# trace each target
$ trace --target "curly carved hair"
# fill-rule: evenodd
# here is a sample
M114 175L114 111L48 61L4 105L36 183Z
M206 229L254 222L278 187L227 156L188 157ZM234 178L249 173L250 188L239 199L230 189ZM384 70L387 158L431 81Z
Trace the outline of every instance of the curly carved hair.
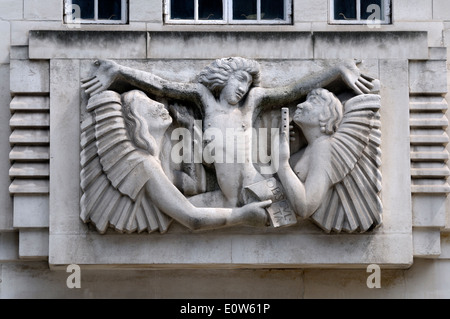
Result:
M253 80L252 82L253 86L260 86L260 66L257 61L239 57L230 57L215 60L200 73L198 78L198 82L204 85L216 96L218 96L232 74L238 71L243 71L251 75Z
M320 116L319 120L319 124L322 132L328 135L334 134L338 128L342 120L343 116L343 106L339 99L335 95L329 91L325 89L320 88L312 90L309 94L307 98L311 96L315 96L319 98L324 104L324 110Z

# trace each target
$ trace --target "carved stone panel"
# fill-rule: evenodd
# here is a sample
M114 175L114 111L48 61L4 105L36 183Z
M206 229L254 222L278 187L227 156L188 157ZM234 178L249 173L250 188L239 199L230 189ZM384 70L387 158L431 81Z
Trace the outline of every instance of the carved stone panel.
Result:
M81 220L94 223L99 232L104 233L109 226L121 232L159 231L164 234L173 220L193 230L214 229L239 225L263 227L269 222L273 228L297 223L295 215L315 222L326 231L364 232L381 224L382 205L379 196L381 189L381 125L378 111L381 106L381 97L370 92L379 89L379 81L361 72L353 61L339 61L308 77L297 79L282 87L262 88L260 66L258 61L239 57L216 59L201 71L196 82L177 82L164 79L151 73L124 66L109 60L96 61L93 75L83 80L81 86L90 97L86 107L87 114L81 125ZM298 131L306 143L291 152L288 137ZM166 134L168 130L183 134L183 145L178 150ZM206 164L212 167L212 178L218 187L205 189ZM343 82L334 93L320 87L334 82ZM257 155L270 153L270 171ZM290 118L288 105L304 99L306 94L306 101L298 105ZM188 156L201 139L206 145L198 147L196 159ZM265 138L267 129L272 131L270 143L257 143ZM270 123L280 122L280 128L267 127L259 119ZM195 119L191 107L199 110L203 115ZM196 120L199 124L197 141L194 136ZM267 111L282 108L279 115ZM136 86L135 90L122 89L127 85ZM188 178L193 185L186 191ZM335 94L343 95L340 101ZM292 120L292 132L288 129ZM192 188L199 190L193 195Z

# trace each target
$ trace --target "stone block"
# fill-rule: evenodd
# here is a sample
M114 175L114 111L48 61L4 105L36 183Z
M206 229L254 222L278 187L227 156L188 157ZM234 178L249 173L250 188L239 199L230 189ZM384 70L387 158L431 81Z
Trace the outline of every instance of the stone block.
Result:
M410 145L404 142L410 140L409 115L408 60L382 60L379 62L381 87L380 94L382 99L380 113L382 120L382 149L383 159L382 170L383 174L382 187L382 197L384 203L390 202L390 205L384 204L383 211L383 217L384 223L389 224L403 225L403 231L410 231L411 227L411 188L410 165ZM394 105L396 107L388 107Z
M52 217L50 220L50 232L59 232L64 230L69 225L75 225L79 219L78 202L79 204L79 184L80 178L78 170L73 171L74 166L79 167L80 165L79 147L80 143L79 137L80 131L79 125L80 121L80 95L78 90L80 83L79 72L79 61L73 60L52 60L51 65L51 79L52 93L50 97L50 105L63 105L63 107L54 108L50 113L50 120L52 124L52 133L50 139L50 166L53 172L50 177L50 211ZM63 215L51 212L62 212L65 211ZM74 183L66 182L74 178ZM73 71L70 73L64 71L68 69ZM75 88L67 91L67 87ZM60 132L55 135L54 132ZM60 120L64 117L64 121Z
M412 113L416 112L425 114L430 113L439 113L444 114L448 109L448 103L443 97L439 96L411 96L410 101L410 109Z
M1 202L0 211L0 230L12 230L13 211L12 204L12 200L9 194L8 187L11 181L8 175L10 164L7 154L10 152L11 147L8 138L11 134L11 130L9 126L9 119L11 115L8 106L11 100L11 96L9 91L9 65L0 65L0 204Z
M29 59L28 54L28 46L11 46L10 51L10 57L11 59L20 60L25 60Z
M400 21L394 20L395 31L401 31L405 32L410 31L424 31L428 33L428 47L438 47L443 45L443 39L442 28L443 30L442 22L438 21L428 20L430 21ZM395 18L395 12L394 15Z
M162 7L163 7L161 1L157 0L137 0L129 2L129 18L130 22L133 21L143 21L149 23L162 23L162 16L163 18Z
M249 56L256 59L311 59L313 56L311 33L297 32L188 32L149 32L148 47L148 58L155 59L211 59L220 58L228 56Z
M446 60L447 58L447 51L448 51L447 47L430 47L429 50L429 60Z
M33 195L27 196L23 196L16 195L14 198L14 228L44 228L49 226L49 200L48 196L39 196Z
M46 30L56 28L61 28L61 21L46 21L16 20L12 20L11 23L11 45L23 46L28 45L29 41L28 34L30 30Z
M130 298L157 299L216 298L220 299L247 298L259 298L263 299L282 298L301 298L304 287L303 283L302 272L297 270L225 270L221 269L201 270L197 269L185 270L162 270L164 271L130 269L126 270L97 270L81 267L81 289L68 289L66 285L67 278L70 274L65 269L60 271L53 271L48 269L48 264L44 262L23 262L21 263L9 263L2 265L2 299L41 298L55 298L59 299L82 298ZM176 311L169 311L176 317Z
M22 194L30 195L35 194L49 194L49 181L45 179L15 179L9 187L9 191L11 195Z
M450 277L446 275L450 265L450 261L446 260L436 260L416 259L413 266L409 270L405 272L403 277L405 281L405 299L435 299L442 298L446 299L450 297Z
M435 196L417 195L412 196L413 218L413 226L420 227L444 227L446 220L446 197L437 195Z
M49 130L45 130L37 129L33 130L25 129L15 129L10 136L10 143L12 144L38 145L45 144L49 143L50 138L49 137Z
M265 269L255 270L200 270L181 270L165 271L154 274L153 282L165 287L164 291L156 292L161 298L184 298L188 296L195 298L247 298L251 297L256 298L266 298L271 299L274 295L278 298L301 298L304 287L303 274L302 270L269 270Z
M46 163L19 163L15 162L11 167L9 173L11 178L17 177L26 178L45 178L49 176L49 165Z
M50 156L49 155L49 147L45 146L14 146L10 153L10 161L27 161L31 162L40 161L44 161L49 160Z
M446 46L448 48L450 44L450 21L448 22L444 22L444 32L443 30L444 38L444 43ZM450 55L450 49L447 50L448 58Z
M12 115L10 121L10 125L12 129L19 128L45 128L49 126L49 113L31 113L17 112Z
M74 234L52 233L50 237L50 264L57 269L62 265L74 263L91 267L98 265L107 268L120 266L142 268L154 267L185 268L210 268L212 264L219 268L248 269L264 267L276 269L314 267L335 268L362 267L366 264L375 263L391 268L402 268L409 267L412 260L409 251L411 244L410 237L402 234L390 236L363 236L341 235L338 241L331 236L321 234L283 233L283 240L274 234L267 236L267 234L249 235L242 229L238 232L223 232L207 235L179 233L170 236L150 235L144 240L138 236L119 236L115 234L101 235L83 232L78 235ZM347 252L343 258L342 252L343 247L352 247L352 249L343 249ZM133 253L129 247L133 247ZM96 256L95 260L90 256Z
M50 109L49 102L49 97L41 96L15 96L11 102L10 107L11 112L20 111L47 111Z
M450 201L448 198L447 200L446 207L447 205L446 213L447 211L446 218L446 224L444 229L442 230L448 233L450 233Z
M29 53L30 59L50 59L54 58L65 59L87 59L91 58L126 59L142 59L146 58L146 45L147 37L145 32L106 31L30 31L29 40L30 46Z
M436 20L450 21L450 2L447 0L433 0L433 19Z
M0 19L7 20L19 20L23 18L23 1L11 0L2 0L0 3Z
M13 60L10 62L10 89L12 93L36 93L40 94L49 92L49 65L48 61Z
M388 299L403 296L405 287L405 283L403 279L403 271L399 270L391 270L380 268L380 289L369 289L367 285L368 277L374 272L367 272L367 270L349 270L308 269L304 271L304 280L305 284L304 299L359 299L363 298L372 299Z
M9 63L10 51L10 23L7 21L1 21L0 19L0 64L5 64ZM1 9L0 7L0 11L1 13Z
M446 232L441 234L441 241L440 239L441 245L441 253L439 257L439 259L450 259L450 233Z
M437 258L441 254L441 250L440 239L441 236L439 228L413 228L413 237L414 257L427 258Z
M49 235L48 228L37 228L35 229L21 229L19 232L19 256L21 259L25 259L42 260L47 258L49 253Z
M377 59L427 59L429 54L428 49L428 40L426 32L376 32L369 31L365 32L314 32L314 58L319 59L368 59L372 58Z
M443 35L442 33L443 25L442 21L435 21L431 20L427 21L399 21L395 20L392 24L382 25L378 28L370 28L365 24L358 25L348 24L328 24L328 22L311 22L309 27L305 31L308 29L313 30L314 33L321 32L348 32L352 33L367 32L374 32L384 34L384 33L413 32L427 32L428 47L438 47L443 45ZM426 48L422 48L420 51L423 56L421 59L426 59L425 52ZM405 53L402 48L398 48L400 52ZM384 52L388 53L389 49ZM342 46L338 48L342 50ZM414 52L417 52L418 47ZM395 18L395 12L394 14L394 20ZM391 57L395 59L395 56ZM399 58L403 56L399 56Z
M411 61L409 66L410 78L410 92L415 94L419 93L428 94L447 94L447 67L446 60L431 60L429 61Z
M0 233L0 262L4 262L17 261L19 258L19 232L4 232Z
M426 0L397 0L392 2L392 11L394 15L394 21L416 21L433 20L433 5L432 1Z
M296 1L294 5L294 9L293 16L295 23L300 22L309 22L328 21L328 15L326 14L328 11L328 0L304 0L302 1Z
M24 0L24 20L51 20L62 21L63 7L63 1L57 0L47 0L44 6L41 1L37 0Z

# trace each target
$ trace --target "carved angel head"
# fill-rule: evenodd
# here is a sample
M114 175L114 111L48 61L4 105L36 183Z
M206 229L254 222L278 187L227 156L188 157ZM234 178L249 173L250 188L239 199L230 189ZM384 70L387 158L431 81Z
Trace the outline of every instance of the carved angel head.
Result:
M142 92L137 90L133 90L122 95L124 118L130 138L136 146L148 152L153 155L156 147L157 147L154 135L165 132L172 122L169 112L164 108L164 105L148 98L149 97Z
M246 94L250 86L259 86L260 82L260 67L257 61L239 57L231 57L227 58L217 59L204 69L199 75L198 82L206 86L217 98L230 80L236 80L239 82L244 82L247 86L244 92L237 92L241 99Z
M301 127L304 128L310 125L314 126L319 125L321 132L328 135L331 135L335 133L343 117L343 106L339 99L332 93L325 89L320 88L312 91L308 94L306 101L298 105L297 104L297 109L294 115L294 122Z

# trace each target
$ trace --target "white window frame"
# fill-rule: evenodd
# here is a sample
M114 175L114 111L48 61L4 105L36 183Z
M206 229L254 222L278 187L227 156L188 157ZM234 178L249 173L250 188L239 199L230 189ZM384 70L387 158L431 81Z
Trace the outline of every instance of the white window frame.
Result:
M64 23L69 24L128 24L128 0L121 0L121 20L116 20L98 19L98 0L94 0L94 19L72 19L73 8L72 4L72 0L64 0Z
M391 24L391 6L392 0L382 0L383 6L382 10L384 15L384 20L371 20L361 19L361 0L352 0L356 2L356 9L357 11L355 20L341 20L335 19L334 14L334 0L329 0L329 24L344 24L349 25L347 24L361 25L366 24L370 25L375 24Z
M222 0L223 8L223 20L202 20L198 19L198 0L194 0L194 19L171 19L171 7L171 0L164 0L164 9L165 23L170 24L231 24L292 24L292 0L284 0L285 11L285 16L283 20L267 20L261 19L261 0L257 0L257 19L253 20L233 20L233 0Z

